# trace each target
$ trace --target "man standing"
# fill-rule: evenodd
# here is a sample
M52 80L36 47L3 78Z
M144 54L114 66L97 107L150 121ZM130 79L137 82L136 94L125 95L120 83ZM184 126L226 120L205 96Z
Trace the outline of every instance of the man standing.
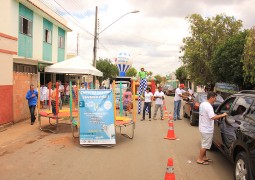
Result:
M153 95L151 91L150 93L150 88L148 87L147 86L146 91L144 94L144 101L143 112L142 119L141 121L145 120L145 112L146 108L148 108L149 116L149 121L151 121L151 108L153 100Z
M144 67L142 67L140 72L138 72L138 80L140 81L139 86L139 90L138 95L139 93L138 102L138 114L142 113L141 112L141 97L144 93L146 91L147 85L147 73L144 69Z
M227 113L224 113L219 115L215 115L212 105L216 100L217 94L209 91L207 95L207 101L204 102L200 104L199 111L199 130L201 134L201 146L199 156L196 162L199 164L206 165L208 165L212 160L207 158L206 155L206 151L211 148L213 136L214 128L214 120L216 120L224 117L227 116Z
M158 89L158 91L156 91L154 95L155 103L155 109L153 119L156 120L156 117L158 109L160 108L161 116L161 120L165 120L163 118L163 101L165 97L165 96L162 90L162 89L161 85Z
M187 92L184 90L183 89L185 88L184 84L180 84L179 89L178 87L175 91L174 104L174 121L176 121L176 119L181 120L180 115L181 102L182 98L186 98L188 97L183 95L183 93Z
M83 90L85 90L86 89L84 83L82 81L80 89Z
M30 112L31 118L31 125L33 125L35 121L36 118L34 112L35 112L35 108L37 104L38 94L38 93L35 89L34 91L34 86L32 83L30 86L30 91L29 89L26 95L26 99L28 100L28 104Z

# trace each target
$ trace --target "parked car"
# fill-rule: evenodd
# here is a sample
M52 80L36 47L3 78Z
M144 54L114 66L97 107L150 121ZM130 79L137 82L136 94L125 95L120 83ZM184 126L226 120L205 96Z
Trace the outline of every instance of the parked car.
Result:
M170 85L166 85L163 87L163 91L165 95L170 96L174 96L176 88L174 88Z
M198 92L195 97L191 100L189 99L185 100L185 103L183 107L183 116L186 118L190 117L190 124L193 126L198 125L199 117L199 107L201 103L207 100L207 93L205 92ZM216 100L216 101L213 105L214 110L216 110L219 105L224 101L222 97L219 95L217 95Z
M216 113L219 114L226 112L229 115L219 120L214 121L214 126L213 147L217 147L223 154L235 164L234 171L235 179L239 179L254 180L255 178L255 90L251 91L242 91L229 97L217 108Z

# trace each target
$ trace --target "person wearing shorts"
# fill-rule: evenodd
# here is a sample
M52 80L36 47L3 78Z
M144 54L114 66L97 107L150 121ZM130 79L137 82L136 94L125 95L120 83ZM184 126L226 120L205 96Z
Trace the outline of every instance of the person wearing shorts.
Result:
M217 94L213 92L208 92L207 97L207 101L204 102L200 104L199 111L199 130L201 134L201 146L199 156L196 162L199 164L206 165L208 165L212 160L208 158L207 159L206 152L207 150L211 148L213 136L214 128L214 120L217 120L226 116L228 114L224 113L219 115L215 115L212 105L216 100Z

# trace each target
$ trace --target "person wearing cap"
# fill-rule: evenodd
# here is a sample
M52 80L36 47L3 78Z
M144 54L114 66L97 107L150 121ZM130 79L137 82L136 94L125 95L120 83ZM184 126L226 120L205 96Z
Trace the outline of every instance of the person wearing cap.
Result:
M140 97L143 95L146 90L147 86L147 74L148 74L144 69L144 67L141 67L141 71L139 72L138 73L138 79L140 82L139 86L139 90L138 95L139 93L138 106L138 114L140 114L142 109L141 108L141 101Z
M174 105L174 120L175 122L178 118L178 120L183 120L180 118L180 114L181 102L182 98L186 98L188 97L182 94L186 92L185 89L184 91L185 86L184 84L180 84L180 86L175 90Z

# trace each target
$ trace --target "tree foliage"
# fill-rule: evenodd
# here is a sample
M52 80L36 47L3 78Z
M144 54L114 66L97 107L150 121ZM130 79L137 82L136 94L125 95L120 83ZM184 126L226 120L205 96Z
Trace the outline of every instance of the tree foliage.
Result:
M242 26L242 20L237 20L233 17L231 17L224 15L217 15L211 18L204 18L198 14L193 14L186 18L190 24L190 36L183 39L184 44L180 49L185 53L181 58L182 60L187 66L190 78L197 83L202 84L214 84L213 73L211 67L214 52L217 46L223 43L227 38L239 33Z
M244 81L243 76L243 68L242 57L247 33L248 32L244 31L227 39L222 45L218 46L214 54L212 64L212 71L214 76L214 80L217 82L223 82L236 84L240 86L242 86Z
M162 77L158 74L154 76L156 84L161 84L162 80Z
M179 83L184 83L184 82L187 78L187 74L188 74L185 66L182 66L178 68L175 73L176 77L176 79L177 79L181 82Z
M137 70L133 67L131 67L131 68L127 70L126 75L126 76L131 77L135 77L137 74Z
M255 84L255 27L253 27L248 33L246 42L244 50L243 61L242 59L243 63L244 77L246 81L251 83Z
M107 80L105 79L116 77L118 73L118 67L117 69L116 65L112 64L112 62L108 59L101 59L97 60L96 64L96 68L103 73L103 76L102 77L98 77L98 79L101 86L103 80Z

